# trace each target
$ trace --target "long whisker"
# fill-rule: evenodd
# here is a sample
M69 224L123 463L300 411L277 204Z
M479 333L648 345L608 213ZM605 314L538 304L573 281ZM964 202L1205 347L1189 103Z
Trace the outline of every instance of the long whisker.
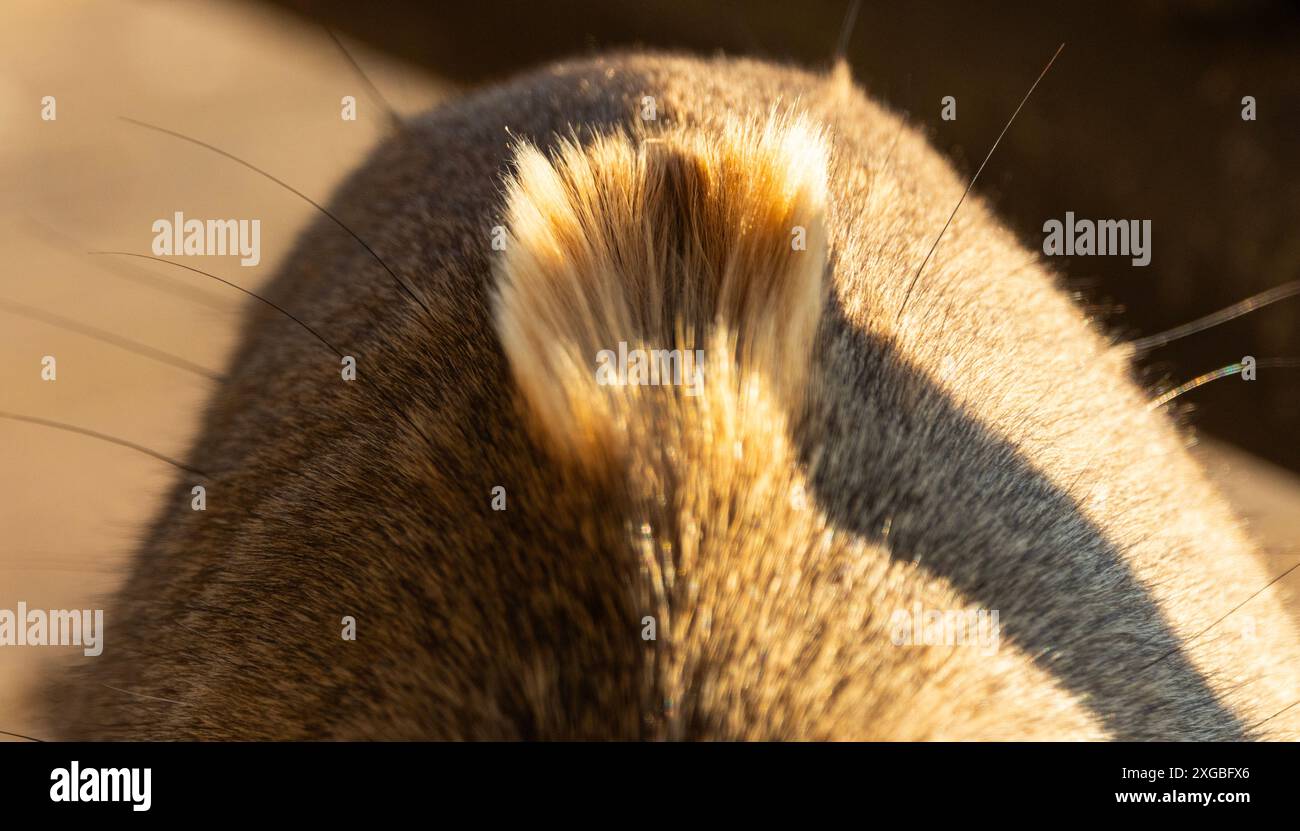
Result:
M1279 301L1300 294L1300 280L1295 280L1267 290L1213 313L1160 333L1131 341L1128 345L1138 353L1162 346L1177 339L1203 331Z
M113 251L90 251L94 255L111 255L133 257L164 263L196 273L217 281L237 290L269 306L297 324L313 336L339 357L343 358L343 353L328 341L312 327L274 302L232 282L205 271L186 265L159 257L131 252Z
M963 193L910 283L895 318L896 323L900 319L912 292L924 269L930 260L958 211L993 154L1023 107L1052 66L1065 46L1064 41L1048 62L1021 101L991 147Z
M161 262L205 276L238 290L274 309L297 324L317 339L340 358L345 358L344 354L312 327L276 303L234 283L202 270L163 258L131 252L109 251L97 251L88 253L134 257ZM379 384L373 388L393 412L401 417L426 441L433 444L428 434L414 422L410 416Z
M328 25L323 25L324 30L346 59L362 82L366 86L371 97L377 101L385 112L391 126L400 131L404 126L403 121L385 97L364 71L347 48Z
M1194 636L1186 640L1178 647L1166 653L1142 668L1144 670L1160 662L1196 641L1266 590L1300 568L1299 562L1271 580L1265 585L1235 606L1225 614Z
M845 59L850 38L855 28L857 18L861 4L861 0L852 0L847 9L841 28L834 57L837 62Z
M1200 375L1162 394L1148 404L1148 410L1157 409L1184 394L1213 381L1240 373L1244 366L1239 362ZM1258 360L1255 365L1259 368L1291 368L1300 367L1300 358L1278 358Z
M32 742L41 743L45 743L45 740L10 731L0 730L0 734L11 736Z
M209 150L238 163L279 185L311 205L345 231L369 253L376 262L380 264L401 290L427 314L432 314L430 309L414 292L379 256L364 240L334 214L302 192L267 172L236 156L215 146L175 131L125 116L118 116L123 121L186 141Z
M1249 731L1253 731L1266 723L1279 716L1300 704L1300 700L1297 700L1283 709L1264 719L1252 725L1248 729Z
M120 574L123 570L123 566L89 566L84 563L63 561L47 562L36 564L20 560L12 562L0 562L0 570L12 572L36 571L63 572L67 573L86 574L94 573L101 574Z
M102 686L113 691L147 700L152 700L175 704L182 706L191 706L188 702L140 693L110 685L101 683Z
M214 381L223 381L223 376L214 371L167 352L61 316L33 307L0 298L0 308L12 314L38 320L95 339L148 358L161 362Z
M33 416L0 411L0 418L54 428L87 436L132 449L167 463L179 469L210 480L209 475L202 471L145 446L123 439L74 425Z
M222 312L227 312L231 309L228 303L203 291L186 284L179 284L154 275L134 265L128 265L119 261L101 260L107 271L115 276L163 291ZM28 215L27 222L45 244L53 248L82 255L88 247L84 242L55 229Z

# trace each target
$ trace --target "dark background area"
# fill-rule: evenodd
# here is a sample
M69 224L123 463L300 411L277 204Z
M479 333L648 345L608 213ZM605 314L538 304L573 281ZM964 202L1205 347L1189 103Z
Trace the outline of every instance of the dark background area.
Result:
M1073 211L1078 218L1152 220L1152 262L1146 268L1133 267L1127 257L1055 258L1055 264L1081 299L1121 337L1152 334L1211 312L1268 288L1300 278L1300 162L1300 6L1279 0L1100 2L1083 4L927 2L885 3L867 0L847 44L854 75L871 93L909 116L966 175L973 172L1030 84L1061 41L1066 50L1013 125L977 185L1030 247L1041 251L1043 221ZM827 68L838 40L847 2L674 2L667 0L436 3L268 0L312 20L466 85L488 82L555 58L633 45L750 55ZM1227 377L1180 398L1196 427L1300 472L1300 369L1261 369L1255 383ZM1300 298L1294 298L1150 352L1137 366L1139 378L1153 389L1176 384L1249 355L1259 358L1300 357ZM948 94L957 98L958 120L940 120L940 99ZM1257 121L1241 120L1243 95L1257 98Z

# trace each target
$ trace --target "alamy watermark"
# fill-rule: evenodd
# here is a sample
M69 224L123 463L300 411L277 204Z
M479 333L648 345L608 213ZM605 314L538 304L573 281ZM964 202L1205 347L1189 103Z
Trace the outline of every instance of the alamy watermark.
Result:
M1067 210L1064 221L1049 218L1042 227L1045 234L1042 250L1047 256L1119 255L1131 257L1132 265L1145 266L1151 262L1151 220L1102 220L1076 219L1073 212Z
M898 609L892 613L889 626L892 643L897 646L960 646L977 648L986 656L996 653L1000 644L999 610L981 609L927 609L919 602L915 602L910 609Z
M57 802L124 802L132 805L132 810L138 812L148 811L151 806L151 768L82 768L79 762L74 760L68 766L52 769L50 776L50 801Z
M260 261L260 219L185 219L183 212L177 210L171 219L164 218L153 221L152 230L155 235L152 246L154 256L214 256L239 255L241 266L256 266Z
M0 609L0 646L82 646L85 656L99 656L103 649L103 610L58 610L28 609L27 603L19 601L16 610Z
M626 341L619 341L617 352L609 349L600 350L596 356L596 382L603 386L683 386L686 395L694 396L699 394L703 381L704 350L654 349L629 349Z

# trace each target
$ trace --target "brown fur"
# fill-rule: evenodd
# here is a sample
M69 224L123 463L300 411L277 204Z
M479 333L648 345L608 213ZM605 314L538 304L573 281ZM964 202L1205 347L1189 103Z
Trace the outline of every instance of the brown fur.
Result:
M1270 720L1298 691L1295 633L1270 592L1241 610L1259 623L1252 638L1227 613L1268 581L1231 516L1184 451L1181 438L1128 379L1127 355L1098 336L1045 269L973 198L961 210L905 306L902 297L964 185L924 141L847 82L755 62L633 55L560 65L468 98L411 123L343 187L332 208L418 290L431 315L409 302L356 243L325 224L305 235L272 296L359 360L359 381L341 382L334 356L283 318L255 317L190 460L211 474L208 511L164 510L109 618L105 654L61 690L53 718L65 735L106 737L1229 738L1296 735L1300 708ZM596 351L618 342L706 347L704 394L691 398L675 388L600 388L589 375ZM895 646L889 616L918 602L929 608L999 609L1003 644L993 656L965 647ZM506 253L491 252L489 228L502 221L512 232ZM638 121L640 96L656 96L659 121ZM789 249L791 225L809 229L808 251ZM357 642L339 639L341 615L357 616ZM508 511L490 509L493 486L507 488ZM641 640L644 616L657 618L657 640Z

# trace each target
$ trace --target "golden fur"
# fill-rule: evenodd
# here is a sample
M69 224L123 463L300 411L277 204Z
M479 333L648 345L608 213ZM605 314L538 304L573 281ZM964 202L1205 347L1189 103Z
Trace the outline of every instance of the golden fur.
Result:
M498 265L497 327L516 382L544 429L544 440L585 464L620 454L627 443L627 419L642 405L637 386L623 388L618 406L595 390L594 361L599 351L630 340L634 347L703 349L717 360L737 360L793 408L803 400L813 337L824 298L826 149L806 123L770 120L765 124L735 123L716 136L680 131L645 136L637 143L621 137L600 137L584 148L567 141L560 146L554 166L534 146L521 146L507 196L507 224L512 237Z
M361 247L326 223L307 233L271 295L358 358L358 382L341 382L332 356L282 319L253 318L190 462L213 475L205 514L165 506L110 617L110 649L53 697L63 735L104 737L1121 739L1296 737L1297 637L1254 556L1254 549L1185 451L1181 434L1129 378L1128 356L1101 336L1043 266L974 198L967 201L920 278L917 270L965 185L924 140L838 75L828 77L752 61L632 54L557 65L453 103L409 124L342 187L331 208L415 287L425 309L409 301ZM619 344L705 349L702 391L597 384L596 354ZM914 607L1000 611L1002 643L990 654L961 645L899 645L892 617ZM641 123L637 104L648 94L658 100L658 123ZM357 617L358 641L338 638L340 615ZM508 227L506 251L492 251L492 227ZM806 250L791 247L794 225L806 230Z

